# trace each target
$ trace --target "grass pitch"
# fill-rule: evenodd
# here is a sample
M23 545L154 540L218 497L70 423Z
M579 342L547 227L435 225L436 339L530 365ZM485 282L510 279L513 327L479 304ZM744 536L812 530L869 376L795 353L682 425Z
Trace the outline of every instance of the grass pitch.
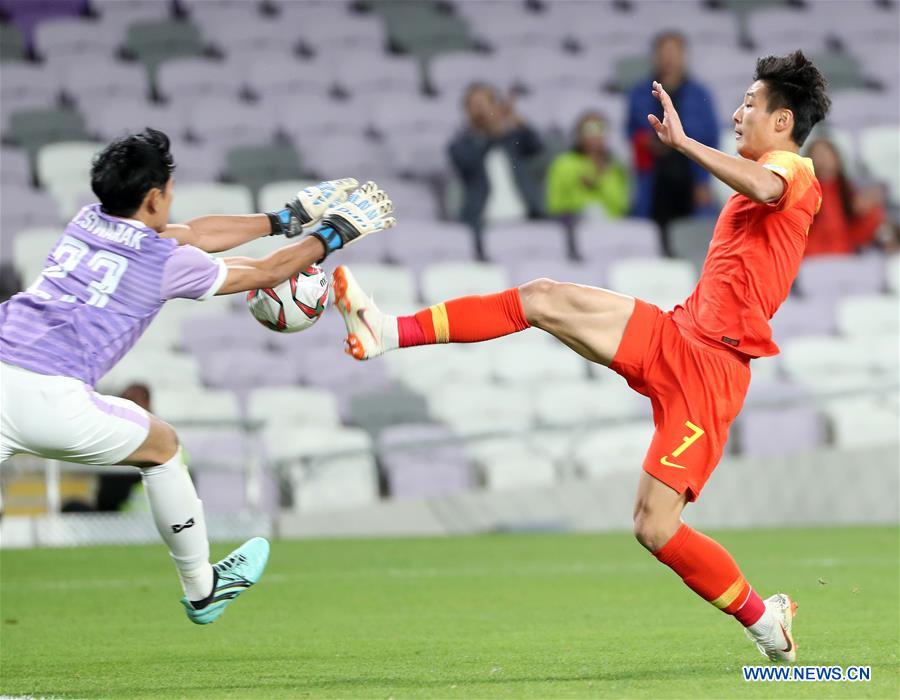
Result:
M750 531L717 533L764 596L783 589L800 601L795 630L802 664L872 665L871 683L745 683L740 666L764 662L735 622L700 600L627 535L517 535L438 539L274 542L267 575L215 624L201 628L188 623L177 601L181 591L163 546L3 552L0 558L0 695L109 698L478 697L870 697L897 698L900 623L898 531L895 527ZM215 546L214 556L230 548Z

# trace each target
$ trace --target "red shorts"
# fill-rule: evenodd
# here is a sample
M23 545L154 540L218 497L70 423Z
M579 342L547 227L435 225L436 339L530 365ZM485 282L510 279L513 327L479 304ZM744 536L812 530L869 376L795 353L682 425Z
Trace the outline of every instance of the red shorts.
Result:
M638 300L610 368L625 378L630 387L651 399L656 430L643 465L643 470L680 493L686 493L689 501L695 500L722 456L731 424L741 409L750 381L749 363L728 350L711 347L679 327L672 318L672 312L665 313L652 304Z

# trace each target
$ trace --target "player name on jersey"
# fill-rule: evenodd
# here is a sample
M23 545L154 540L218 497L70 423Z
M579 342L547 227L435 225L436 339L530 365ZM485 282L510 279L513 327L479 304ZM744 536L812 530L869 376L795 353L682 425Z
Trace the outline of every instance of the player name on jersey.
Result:
M147 231L142 231L123 221L114 222L101 218L95 209L87 207L82 210L80 217L75 220L75 224L84 230L103 239L131 247L136 250L141 250L141 243L147 235Z

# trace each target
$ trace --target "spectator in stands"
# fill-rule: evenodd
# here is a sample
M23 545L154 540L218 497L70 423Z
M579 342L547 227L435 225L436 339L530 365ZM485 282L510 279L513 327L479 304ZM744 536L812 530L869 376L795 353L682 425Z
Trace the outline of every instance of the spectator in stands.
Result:
M548 214L559 215L579 214L589 207L599 207L608 218L620 218L626 213L629 203L629 177L625 168L610 151L607 142L608 123L603 115L595 111L588 111L580 117L575 128L575 141L572 149L557 156L550 165L547 177L546 206Z
M633 210L634 215L655 220L661 227L665 252L669 253L666 227L672 219L701 214L716 214L708 173L701 167L675 151L664 146L658 139L647 118L650 113L662 120L662 109L659 102L652 97L651 82L657 79L672 98L688 136L711 147L718 146L718 130L711 94L706 88L688 74L686 58L687 43L684 35L673 31L664 31L655 37L653 43L654 74L633 87L628 99L627 134L633 146L633 160L637 173L637 190ZM736 101L740 97L736 86Z
M820 138L810 143L807 153L813 162L817 178L822 190L822 205L811 226L805 256L828 254L850 254L873 242L878 231L885 219L885 213L882 191L876 187L857 190L850 181L845 171L840 155L834 145L828 139Z
M96 510L100 512L112 512L120 510L128 501L133 487L142 480L139 471L119 470L119 473L102 473L99 479L96 503ZM119 397L132 401L147 411L151 411L151 397L149 388L141 383L132 383L123 390Z
M493 87L484 83L475 83L466 90L464 101L467 123L449 144L449 153L453 164L462 182L464 190L461 219L475 231L479 257L483 257L481 238L484 214L492 188L500 188L504 184L491 179L486 163L490 152L495 149L506 156L509 162L512 179L528 218L538 218L543 213L539 184L527 162L542 151L543 145L537 132L528 125L516 111L510 99L501 97Z

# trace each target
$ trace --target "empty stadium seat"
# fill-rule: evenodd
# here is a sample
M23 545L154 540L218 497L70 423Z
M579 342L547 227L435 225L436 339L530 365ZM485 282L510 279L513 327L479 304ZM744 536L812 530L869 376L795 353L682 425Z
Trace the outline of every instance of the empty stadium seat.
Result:
M10 116L6 137L12 143L22 147L34 156L40 148L48 144L63 141L89 141L83 117L76 111L68 109L30 109L13 112Z
M0 59L7 67L11 62L24 61L26 57L25 48L25 42L20 29L11 23L5 22L0 23Z
M691 262L699 275L705 261L716 221L709 217L694 217L679 219L670 222L668 231L669 247L674 256Z
M19 110L51 109L55 107L60 91L59 82L54 75L40 66L32 64L7 64L3 64L3 80L0 89L0 99L2 103L3 125L4 129L11 127L11 115Z
M630 258L650 258L658 256L661 251L659 228L653 221L641 219L624 219L609 221L599 221L595 219L587 219L580 222L577 228L577 250L582 259L599 264L605 268L614 261Z
M239 146L229 149L226 156L226 175L230 180L247 187L253 192L257 192L266 184L298 178L302 177L302 168L299 156L290 145L286 144ZM266 210L270 211L276 208L281 208L284 202L277 206ZM256 207L262 210L261 205Z
M385 429L380 433L377 442L378 455L385 474L390 496L396 499L425 498L452 494L469 489L473 482L471 460L458 440L445 426L430 424L399 424Z
M217 214L233 215L254 213L252 193L245 186L230 184L195 184L189 183L179 187L178 196L174 201L172 207L172 220L183 222L198 216Z
M248 394L246 415L249 421L259 423L265 427L279 426L284 431L317 426L336 427L340 425L337 400L333 392L320 388L288 386L268 386L253 390Z
M155 75L157 67L160 63L181 57L200 56L204 51L204 42L198 27L187 21L163 19L159 20L142 20L129 25L123 46L124 50L146 66L151 77Z
M13 263L22 276L24 284L27 286L34 282L45 266L47 258L56 243L62 235L63 227L45 227L19 230L13 242ZM4 194L4 208L6 203Z
M518 286L540 278L549 278L558 282L578 284L597 287L602 287L605 282L603 275L603 268L593 264L580 263L566 260L549 260L534 259L515 262L509 265L510 277L512 283Z
M427 396L430 414L462 434L474 434L497 431L524 430L533 424L532 398L525 388L459 381L452 384L431 387Z
M781 343L790 338L805 335L826 335L835 332L835 303L833 299L815 296L807 297L790 296L781 306L770 321L775 341Z
M884 286L884 265L881 256L875 255L854 256L850 255L828 255L805 259L801 266L795 283L797 288L804 296L837 297L849 294L868 294L881 292Z
M811 451L819 448L824 442L824 430L821 418L816 409L810 406L792 406L745 409L737 418L736 425L741 454L747 457L765 457Z
M824 336L806 336L787 341L782 348L782 364L788 376L815 395L869 389L883 383L886 375L897 374L891 363L892 356L896 366L896 343L885 348L881 343L873 343L871 339L854 339Z
M195 358L180 354L174 354L169 350L143 350L136 346L102 378L98 385L101 391L108 393L117 393L131 383L138 382L146 384L151 390L155 410L172 408L171 415L173 419L189 417L192 405L191 393L205 391L200 388L199 364ZM233 407L236 411L236 402L231 404L233 395L228 394L222 409L211 409L204 393L204 398L198 399L198 417L206 416L212 410L214 420L221 413L224 420L233 418L236 414L230 411ZM173 391L170 403L157 401L159 391ZM222 392L217 392L213 399L221 398ZM179 400L183 405L178 407Z
M167 60L159 64L156 80L157 91L165 100L198 99L229 97L236 100L241 86L235 79L234 74L226 63L210 59L195 57L188 57Z
M283 208L287 202L297 195L298 192L308 186L316 184L318 181L307 179L300 179L296 180L287 180L270 182L260 188L258 198L258 206L261 211L275 211Z
M508 275L504 269L496 265L484 263L456 262L432 264L423 271L421 279L421 294L427 304L435 304L455 297L476 294L487 294L501 291L509 287Z
M521 439L501 439L475 442L468 445L468 451L481 475L486 489L496 491L550 486L557 481L557 469L553 459L547 455L537 451Z
M697 272L691 263L682 260L662 259L630 259L617 262L610 266L608 279L610 288L621 293L632 295L645 301L658 305L665 310L671 309L674 305L682 302L693 290L697 277Z
M864 295L843 297L837 304L837 328L843 334L853 337L864 337L879 336L886 337L892 334L896 335L900 329L900 305L896 296L884 294L885 295Z
M537 420L542 426L561 427L577 425L588 425L609 421L640 417L650 417L650 401L629 387L624 381L610 374L600 381L577 380L541 382L535 385L535 403Z
M36 29L34 45L36 50L44 59L53 61L66 60L76 62L98 58L111 63L114 58L114 52L120 40L119 36L102 31L99 22L80 18L59 18L41 22Z
M885 274L887 282L887 289L895 294L900 293L900 254L896 253L885 258Z
M74 215L78 198L82 194L90 191L90 170L93 157L103 148L103 144L94 142L60 142L47 145L41 148L37 155L36 164L37 177L42 184L57 200L60 210Z
M529 383L540 380L574 380L587 378L587 363L581 356L559 343L547 343L538 333L527 333L496 340L486 345L484 351L490 353L493 365L493 375L498 381L513 383Z
M823 409L829 421L833 433L834 443L837 447L848 448L864 448L879 445L897 445L900 440L900 414L897 403L896 387L892 392L893 396L849 397L830 400Z
M573 460L580 473L586 478L597 478L619 471L637 472L642 465L653 436L654 428L652 421L645 420L619 424L613 427L594 429L581 434L576 438L573 449Z
M350 52L343 50L335 53L333 57L335 82L346 93L358 96L376 96L382 99L398 94L416 94L420 92L421 82L419 66L413 57L393 56L367 51L356 51Z
M860 154L864 164L870 174L887 185L889 197L895 205L900 203L900 169L897 164L900 160L900 126L895 125L891 126L875 127L863 130L860 134Z
M352 265L352 272L354 276L366 292L375 299L376 304L385 312L397 314L414 312L416 305L416 298L415 281L411 272L405 267L396 265L372 264L359 263Z
M67 57L58 69L64 94L84 112L89 124L93 127L92 116L100 110L117 115L126 103L131 103L136 107L147 108L144 103L149 94L146 71L138 65L112 62L109 58L100 58L92 55L87 58L73 61ZM112 102L116 104L115 109L109 109Z
M424 422L428 420L428 407L424 397L399 384L368 391L354 393L349 402L348 422L362 428L374 436L391 425L399 423Z
M279 117L270 110L266 105L241 103L233 99L219 96L193 100L188 104L184 104L185 124L191 136L200 142L222 144L225 150L233 147L247 145L266 145L271 143L279 128Z
M31 183L31 175L28 157L24 150L18 148L3 146L0 152L0 180L4 186L11 185L21 188L29 187Z
M561 225L555 221L535 222L519 221L502 223L495 222L489 225L484 233L486 253L492 261L503 264L518 261L533 259L561 260L567 257L565 233Z
M389 353L383 357L387 373L391 378L420 393L427 392L434 387L446 385L459 381L472 381L489 382L493 372L493 362L489 355L473 351L473 346L461 344L423 346L406 349L402 352Z

